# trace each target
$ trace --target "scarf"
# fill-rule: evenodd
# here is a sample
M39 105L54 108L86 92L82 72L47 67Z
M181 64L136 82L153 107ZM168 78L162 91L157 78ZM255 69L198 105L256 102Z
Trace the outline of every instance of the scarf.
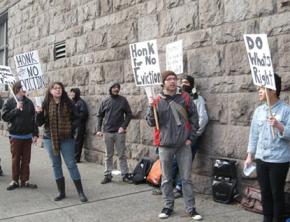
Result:
M66 104L65 103L62 107L60 104L56 104L54 100L52 99L49 104L49 108L48 112L49 118L49 128L50 126L52 145L54 155L58 155L60 150L60 140L63 139L71 138L72 134L72 125L70 117L70 112Z

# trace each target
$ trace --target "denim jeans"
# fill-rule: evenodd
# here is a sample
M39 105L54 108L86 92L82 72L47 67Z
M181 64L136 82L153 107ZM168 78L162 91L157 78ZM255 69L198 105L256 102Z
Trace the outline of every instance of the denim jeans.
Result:
M61 154L70 174L71 178L74 180L78 180L80 179L80 175L75 159L74 154L75 156L75 151L74 149L75 143L74 139L70 139L60 140L60 151L58 155L55 155L53 152L52 143L51 139L43 139L45 149L46 149L48 153L51 160L54 174L55 180L59 179L63 177L62 165Z
M175 155L179 168L179 173L182 184L182 188L184 200L186 208L186 212L190 212L194 208L195 204L195 200L193 192L193 186L191 178L192 164L192 156L191 149L190 145L184 145L181 147L175 147L177 148L169 147L159 147L159 155L161 163L162 173L162 179L161 188L163 196L164 202L164 207L172 209L174 208L173 182L172 171L173 163L173 159Z
M173 162L173 180L174 180L176 184L175 183L176 187L177 187L181 190L182 189L182 185L181 181L178 177L178 166L177 162L176 157L174 157ZM191 145L192 157L192 161L194 160L196 152L197 152L200 142L200 138L202 137L198 137L195 141L193 141Z

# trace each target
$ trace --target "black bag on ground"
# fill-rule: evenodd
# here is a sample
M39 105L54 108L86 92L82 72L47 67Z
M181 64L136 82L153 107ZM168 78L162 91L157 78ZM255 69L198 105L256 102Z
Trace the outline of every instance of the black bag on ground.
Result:
M212 185L213 199L214 201L227 204L232 202L237 194L237 180L236 165L236 161L224 159L218 159L214 161L213 170L213 181Z
M135 168L132 173L132 180L134 184L137 184L146 183L146 177L148 174L150 170L153 163L153 160L147 157L143 157L137 164Z

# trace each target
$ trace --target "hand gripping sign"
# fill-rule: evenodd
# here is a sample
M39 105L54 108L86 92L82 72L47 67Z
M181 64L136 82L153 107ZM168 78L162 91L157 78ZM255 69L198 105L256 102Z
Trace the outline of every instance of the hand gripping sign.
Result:
M41 89L45 88L45 86L43 78L43 74L41 68L40 62L37 50L29 52L28 52L14 56L14 58L16 66L17 73L20 80L23 88L27 91L32 91Z
M136 86L144 86L147 97L149 98L154 96L154 90L153 86L162 84L162 82L160 70L158 54L157 45L157 40L152 40L130 44L129 46L131 58L131 63ZM152 107L154 108L154 115L157 129L159 130L158 118L157 117L156 107Z
M271 106L269 100L268 89L276 90L273 67L267 38L267 34L244 34L244 39L246 47L251 70L251 72L254 84L258 86L265 87L266 89L266 93L267 101L270 113L270 116L272 116ZM274 129L272 126L272 135L274 139Z

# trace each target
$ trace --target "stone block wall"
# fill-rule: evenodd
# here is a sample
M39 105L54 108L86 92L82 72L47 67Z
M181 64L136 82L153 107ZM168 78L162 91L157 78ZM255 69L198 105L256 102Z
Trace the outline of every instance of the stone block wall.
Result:
M182 39L184 52L184 68L186 73L195 77L201 94L206 98L210 120L193 168L193 176L196 191L210 193L212 159L221 157L235 159L239 162L239 176L241 176L241 164L246 156L249 126L254 109L258 106L256 88L252 82L242 34L247 33L267 33L275 71L281 75L283 80L282 99L289 103L288 90L290 86L289 64L290 46L290 4L288 0L183 0L0 0L0 13L8 10L9 65L15 70L13 58L15 54L37 49L42 63L42 68L48 83L55 80L61 81L68 87L79 87L85 100L88 102L90 114L87 131L87 139L85 145L85 158L90 161L104 164L104 146L103 141L95 137L96 112L102 98L107 95L107 84L112 80L119 80L122 85L121 93L127 97L134 113L134 117L128 129L127 140L129 163L131 170L139 158L145 155L155 156L155 149L152 145L153 133L144 120L144 114L146 107L146 97L143 89L135 86L130 62L129 43L157 38L161 70L165 70L165 47L167 43ZM55 61L54 56L54 43L66 40L66 57Z

